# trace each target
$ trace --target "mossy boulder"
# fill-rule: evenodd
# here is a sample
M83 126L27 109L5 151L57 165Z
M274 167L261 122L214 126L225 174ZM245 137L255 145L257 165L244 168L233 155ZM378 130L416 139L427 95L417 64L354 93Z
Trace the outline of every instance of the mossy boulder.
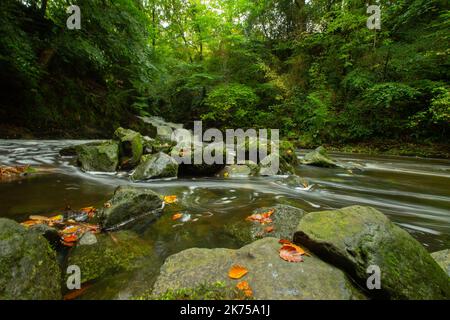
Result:
M138 132L120 127L114 132L114 137L119 143L119 148L120 164L122 168L132 168L138 164L143 153L144 144L142 135Z
M143 155L139 164L136 168L131 177L134 180L144 180L162 178L166 178L177 177L178 171L178 164L176 160L165 153L160 152L152 155Z
M305 154L301 162L303 164L316 166L323 167L335 167L337 166L336 162L332 159L330 157L326 151L322 146L319 147L315 149L315 150Z
M8 219L0 218L0 299L10 299L17 300L21 299L44 300L48 300L61 299L61 272L59 266L57 265L55 253L51 248L46 239L36 232L30 232L18 223Z
M301 219L294 236L294 242L306 247L318 256L344 270L362 286L365 287L368 276L367 270L370 265L377 265L381 271L381 289L368 291L375 297L398 299L450 299L450 282L447 275L428 253L425 248L404 230L395 225L384 215L372 207L352 206L343 209L308 213Z
M86 171L115 172L117 168L119 163L119 143L112 140L99 143L91 144L87 144L81 145L76 147L78 158L78 162L83 170Z
M194 148L194 145L186 150L183 156L187 161L190 157L190 164L185 161L179 165L179 176L193 176L197 177L202 176L211 176L216 174L225 167L226 159L226 155L227 151L223 144L211 144L206 146L196 145ZM212 157L211 161L205 161L205 159L211 157ZM197 158L201 161L196 161Z
M305 214L304 210L288 205L278 204L274 206L259 208L251 212L254 214L261 214L273 210L273 213L270 217L273 222L269 224L264 225L256 221L249 221L245 220L225 225L225 232L237 240L242 244L247 244L264 237L275 237L281 239L292 239L293 235L300 220ZM269 233L264 230L269 226L273 226L273 231Z
M448 275L450 278L450 249L447 249L432 253L431 255L435 260L443 269Z
M255 299L287 300L310 299L359 299L365 297L357 291L347 279L343 272L313 256L305 257L304 262L298 263L288 262L280 259L278 252L281 247L276 238L264 238L241 248L237 250L220 248L216 249L206 249L194 248L188 249L167 258L155 283L152 294L158 296L176 290L188 290L196 288L203 284L223 283L225 287L235 287L238 282L243 280L247 281L252 289ZM240 280L233 280L228 277L228 271L235 264L242 265L250 271Z
M255 163L252 161L248 160L243 164L234 164L225 166L218 174L218 176L227 178L238 178L254 176L258 175L259 171L259 166Z
M290 174L294 174L295 170L293 166L289 164L286 160L275 153L272 153L260 161L259 165L260 169L259 174L263 176L280 175Z
M92 280L99 279L105 276L124 271L130 271L140 266L137 262L144 257L149 256L153 254L153 249L151 245L140 238L135 233L128 231L118 231L120 232L109 233L97 235L97 242L90 245L78 245L72 249L68 256L67 265L76 265L80 268L81 274L81 282L83 283Z
M101 210L99 215L102 226L107 229L120 226L126 224L126 223L144 215L152 217L156 219L160 214L162 206L162 200L156 193L149 189L127 186L119 186L115 191L112 199L108 201L109 205Z

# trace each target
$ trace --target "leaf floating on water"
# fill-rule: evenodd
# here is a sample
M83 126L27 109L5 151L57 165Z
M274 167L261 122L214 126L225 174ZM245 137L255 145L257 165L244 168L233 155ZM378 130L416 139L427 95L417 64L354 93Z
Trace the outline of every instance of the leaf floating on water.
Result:
M168 196L164 196L163 201L167 204L171 204L175 202L177 202L177 196L175 195L170 195Z
M244 267L240 265L233 265L230 269L228 273L229 277L233 279L239 279L241 278L248 273L248 270Z
M245 281L240 281L236 286L237 289L243 291L245 295L245 296L250 297L254 296L252 290L247 281L243 280Z
M183 214L181 213L177 213L173 215L172 218L173 221L177 220L181 218L182 218Z

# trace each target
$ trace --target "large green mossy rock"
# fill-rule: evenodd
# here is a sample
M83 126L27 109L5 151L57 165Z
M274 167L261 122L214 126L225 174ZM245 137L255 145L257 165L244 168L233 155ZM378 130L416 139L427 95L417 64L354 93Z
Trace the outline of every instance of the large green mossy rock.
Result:
M50 247L46 239L37 233L27 231L23 226L9 219L0 218L0 299L11 299L15 300L22 299L42 300L57 299L61 299L61 272L56 260L55 253Z
M272 153L260 161L259 166L260 167L259 174L264 176L279 175L292 174L296 173L294 167L276 153Z
M76 147L78 158L78 162L83 170L86 171L115 172L117 168L119 163L119 143L111 140L99 143L86 144L82 145Z
M121 166L127 168L132 168L138 164L143 153L143 139L142 135L138 132L120 127L114 132L114 137L119 143L119 147L120 160Z
M276 238L265 238L236 250L219 248L215 249L206 249L194 248L188 249L167 258L154 285L153 295L162 295L169 291L184 289L193 289L203 284L207 285L219 282L226 286L235 287L238 282L244 280L248 282L252 289L255 299L291 300L306 299L320 300L325 299L356 299L365 298L351 284L342 271L314 257L305 257L304 262L294 263L285 261L280 258L278 252L281 246ZM240 280L233 280L228 277L228 271L235 263L243 266L250 271Z
M139 266L139 262L143 257L147 257L153 255L153 249L151 245L140 238L135 233L128 231L121 231L113 233L97 235L97 243L89 245L78 245L72 249L68 256L67 265L76 265L80 268L81 274L81 283L101 278L105 276L120 272L134 270Z
M244 164L234 164L225 166L218 174L218 176L226 178L245 178L253 176L257 176L259 173L259 166L255 163L251 161L247 160Z
M381 290L370 290L369 293L377 297L396 299L450 299L450 281L446 274L420 243L410 236L407 232L393 224L385 215L373 208L360 206L351 206L344 209L309 213L301 219L294 237L294 242L304 246L323 259L344 270L365 288L368 275L367 268L372 265L378 266L381 271Z
M435 260L443 269L448 275L450 278L450 249L447 249L432 253L431 255Z
M300 220L305 214L304 210L288 205L278 204L274 206L256 209L251 213L256 214L264 213L273 210L273 214L269 217L274 221L272 223L264 225L256 221L249 221L245 220L225 225L225 232L237 240L242 244L247 244L264 237L275 237L281 239L292 239L293 235ZM269 233L265 231L267 226L273 226L273 231Z
M130 221L144 215L150 216L155 219L159 217L162 206L162 200L156 193L149 189L126 186L120 186L115 191L112 199L108 201L109 207L102 209L99 215L102 226L107 229L125 224Z
M160 152L152 155L143 155L139 164L136 168L131 177L134 180L144 180L162 178L166 178L177 177L178 171L178 164L176 160L165 153Z
M321 146L319 147L313 151L306 154L305 155L301 162L304 164L322 167L335 167L337 166L335 161L331 159L325 149Z

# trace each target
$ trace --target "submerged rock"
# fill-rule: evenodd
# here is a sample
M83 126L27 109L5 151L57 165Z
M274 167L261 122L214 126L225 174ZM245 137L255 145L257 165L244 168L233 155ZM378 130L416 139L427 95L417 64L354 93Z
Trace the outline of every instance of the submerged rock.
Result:
M160 152L153 155L146 155L142 156L140 164L136 168L131 177L134 180L143 180L160 178L164 178L177 177L178 171L178 164L176 160L165 153Z
M278 204L271 207L266 207L257 209L252 212L254 214L259 214L274 210L273 214L269 217L274 221L272 223L264 225L256 221L249 221L243 220L235 223L231 223L225 226L225 232L235 238L242 244L247 244L264 237L275 237L281 239L292 239L293 235L300 220L305 214L304 210L291 206L282 204ZM273 231L267 232L265 229L269 226L273 227Z
M138 267L137 261L141 258L152 254L152 247L146 242L140 238L135 233L128 231L120 231L120 232L101 234L97 236L97 242L90 245L78 245L71 250L67 262L68 265L76 265L80 267L81 273L81 282L83 283L91 280L98 279L102 277L116 272L133 270Z
M29 232L23 226L9 219L0 218L0 299L11 299L16 300L20 299L45 300L61 299L61 273L56 261L55 253L50 247L46 239L36 232Z
M314 257L305 257L304 262L298 263L287 262L280 258L278 252L280 245L276 238L265 238L252 243L237 250L219 248L215 249L206 249L194 248L188 249L167 258L155 283L153 291L154 296L163 294L170 290L189 289L195 288L202 284L208 285L220 282L233 287L241 280L246 280L252 288L255 299L287 300L310 299L318 300L325 299L360 299L365 297L355 289L342 271ZM240 280L233 280L228 277L228 271L235 263L243 266L250 271Z
M375 296L394 299L450 299L450 282L448 277L421 244L411 237L407 232L393 224L385 215L371 207L352 206L338 210L315 212L310 213L301 219L294 237L295 243L305 246L320 257L344 270L365 288L368 275L367 270L370 265L377 265L381 271L381 290L370 290L369 293Z
M432 253L431 255L435 261L439 264L448 275L450 278L450 249L447 249Z
M335 161L331 159L325 149L321 146L312 151L308 153L307 152L301 162L304 164L322 167L335 167L337 166Z
M126 186L120 186L115 191L112 199L108 201L109 207L102 209L99 215L101 224L105 228L110 228L115 227L121 224L124 224L133 219L145 215L152 216L154 219L159 216L162 206L162 200L156 193L148 189Z
M119 145L120 163L122 167L128 168L132 168L138 164L143 153L143 138L140 133L132 130L119 127L114 133L114 137L119 141Z
M80 164L83 170L88 171L115 172L119 163L119 146L118 142L110 140L112 141L105 141L105 142L81 145L76 147L78 157L78 161Z
M278 181L276 182L278 183L286 185L292 188L300 188L304 189L308 187L306 180L296 175L289 175L289 176Z

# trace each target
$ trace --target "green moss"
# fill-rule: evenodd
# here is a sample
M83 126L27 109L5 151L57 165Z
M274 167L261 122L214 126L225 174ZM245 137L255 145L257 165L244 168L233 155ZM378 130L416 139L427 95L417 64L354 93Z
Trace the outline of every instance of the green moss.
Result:
M162 294L158 295L154 295L150 292L144 293L143 295L133 298L139 300L251 300L251 298L247 297L242 291L230 286L226 286L224 282L217 282L212 284L202 284L194 288L185 288L174 290L169 290Z

